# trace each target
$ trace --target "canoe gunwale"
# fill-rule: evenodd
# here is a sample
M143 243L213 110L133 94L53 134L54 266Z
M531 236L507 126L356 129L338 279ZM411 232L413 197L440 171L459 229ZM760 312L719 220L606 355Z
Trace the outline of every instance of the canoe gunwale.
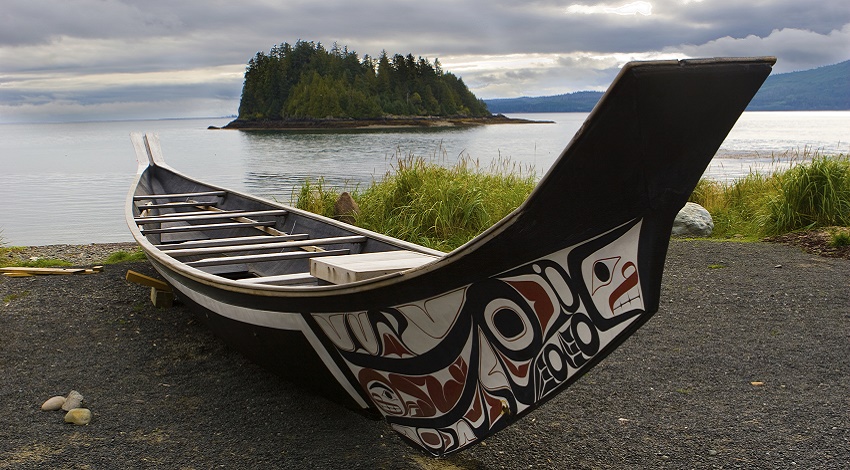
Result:
M345 284L307 286L247 284L187 266L153 244L174 241L144 237L137 220L140 210L133 202L149 188L168 188L176 193L224 190L181 174L164 163L156 136L132 135L139 166L125 206L130 232L158 271L220 326L238 325L241 331L219 330L249 349L276 351L289 345L259 340L262 335L285 332L302 335L335 380L330 386L345 393L358 408L377 410L409 442L434 455L444 455L470 446L506 427L561 392L610 353L659 310L662 277L673 220L732 127L770 73L775 57L640 62L626 64L584 123L523 204L487 230L450 253L439 252L284 205L234 191L229 192L251 210L261 207L287 210L297 220L282 221L266 233L307 231L315 238L341 233L368 237L360 252L407 250L439 257L419 267ZM284 275L304 265L279 266Z

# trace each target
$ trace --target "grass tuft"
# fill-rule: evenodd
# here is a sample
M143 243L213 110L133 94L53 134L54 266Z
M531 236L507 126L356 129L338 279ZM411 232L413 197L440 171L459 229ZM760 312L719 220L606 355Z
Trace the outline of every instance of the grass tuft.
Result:
M398 159L393 169L365 190L349 191L361 209L355 223L361 227L443 251L449 251L461 245L488 228L515 209L526 199L536 183L534 172L520 167L503 158L484 168L468 157L463 157L453 166L443 166L413 155ZM331 217L333 213L333 206L340 193L339 189L326 187L321 179L315 183L307 182L298 192L296 207Z
M837 228L831 231L830 235L830 239L828 243L830 247L838 248L843 247L850 246L850 230Z
M113 253L108 256L101 264L107 265L110 264L115 264L127 262L143 261L147 259L144 253L141 249L137 248L137 249L131 252L127 252L122 250Z
M20 267L43 268L66 267L73 265L69 262L61 259L43 258L39 258L35 259L26 260L8 259L0 259L0 267ZM15 248L3 248L1 253Z
M26 290L19 293L14 293L6 295L2 299L2 303L7 304L11 303L12 301L20 299L26 297L30 295L30 291Z
M702 179L689 199L707 208L715 222L713 237L754 239L806 229L850 225L850 160L846 155L824 156L814 154L808 163L799 162L786 171L766 176L755 172L731 183L720 183Z
M313 182L308 179L305 182L295 193L296 207L305 210L328 217L334 217L334 205L342 191L337 188L325 185L324 178L319 178L317 181Z
M776 193L772 195L767 204L764 231L767 235L776 235L802 229L835 226L850 226L850 159L842 158L817 157L808 164L796 166L777 177L778 185Z

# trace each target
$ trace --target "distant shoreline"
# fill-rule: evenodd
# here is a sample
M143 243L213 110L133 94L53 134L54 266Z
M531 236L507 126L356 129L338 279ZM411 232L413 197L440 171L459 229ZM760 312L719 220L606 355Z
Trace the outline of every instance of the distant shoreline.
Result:
M516 118L511 118L498 114L485 117L396 117L372 119L303 119L250 121L235 119L223 127L209 126L209 129L264 130L301 130L324 129L374 129L407 128L415 127L422 128L436 128L457 127L496 124L528 124L553 123L553 121L544 121Z

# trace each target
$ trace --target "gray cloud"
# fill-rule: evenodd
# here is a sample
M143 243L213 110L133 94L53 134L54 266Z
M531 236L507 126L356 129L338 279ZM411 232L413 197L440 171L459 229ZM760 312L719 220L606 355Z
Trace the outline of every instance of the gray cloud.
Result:
M163 116L202 112L205 105L211 114L225 108L236 113L245 63L258 51L267 51L273 45L303 39L345 45L362 55L385 51L440 59L446 69L460 75L476 94L484 98L565 93L585 89L604 89L624 61L635 59L734 55L777 55L779 72L809 68L850 59L850 13L845 0L766 0L751 3L738 0L646 0L640 5L645 13L651 3L651 14L618 15L609 11L635 0L585 1L432 0L428 2L399 0L247 2L90 0L58 1L6 0L0 13L0 121L39 119L39 110L52 117L60 106L66 118L94 119L124 111L129 118L148 113L157 104Z

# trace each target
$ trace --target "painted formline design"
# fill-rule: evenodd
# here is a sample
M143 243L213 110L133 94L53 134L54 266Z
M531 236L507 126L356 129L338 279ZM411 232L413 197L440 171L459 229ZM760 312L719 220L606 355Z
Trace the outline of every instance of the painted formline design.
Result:
M467 446L509 424L507 416L514 419L554 393L645 312L638 270L638 244L642 222L634 221L584 243L561 250L502 274L429 299L375 311L312 315L335 346L365 392L395 430L409 440L438 456Z

